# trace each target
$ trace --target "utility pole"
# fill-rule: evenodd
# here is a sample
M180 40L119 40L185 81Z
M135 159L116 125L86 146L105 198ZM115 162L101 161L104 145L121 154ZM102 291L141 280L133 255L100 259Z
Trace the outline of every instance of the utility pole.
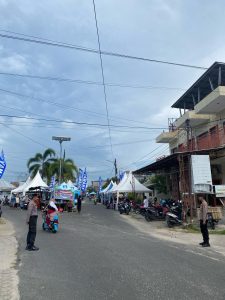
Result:
M192 192L191 185L192 185L191 170L191 155L192 154L188 153L188 184L188 195L190 207L190 214L191 222L193 219L193 204L191 192ZM193 149L190 149L190 128L190 120L188 119L186 120L186 124L187 142L187 151L191 151Z
M117 165L117 161L116 158L114 162L115 172L115 177L117 177L118 173Z
M54 140L59 141L60 145L60 157L59 172L59 184L61 183L62 173L62 142L65 141L70 141L71 139L70 137L66 137L52 136L52 140Z

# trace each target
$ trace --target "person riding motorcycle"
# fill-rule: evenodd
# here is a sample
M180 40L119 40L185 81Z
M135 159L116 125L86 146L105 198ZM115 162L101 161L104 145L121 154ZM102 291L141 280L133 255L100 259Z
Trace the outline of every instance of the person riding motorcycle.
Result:
M54 217L57 213L58 215L58 209L55 203L55 199L53 197L49 202L48 207L47 205L47 209L46 222L49 227L51 227L51 221L55 220L54 219Z

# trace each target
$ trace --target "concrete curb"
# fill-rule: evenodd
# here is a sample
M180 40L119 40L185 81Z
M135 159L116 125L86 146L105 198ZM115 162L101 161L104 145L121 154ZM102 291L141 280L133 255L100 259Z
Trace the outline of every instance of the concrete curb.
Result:
M15 232L11 223L6 220L1 218L0 229L0 246L1 244L0 253L0 300L16 300L20 299L18 286L19 282L19 279L16 268L17 258L18 243L15 237Z

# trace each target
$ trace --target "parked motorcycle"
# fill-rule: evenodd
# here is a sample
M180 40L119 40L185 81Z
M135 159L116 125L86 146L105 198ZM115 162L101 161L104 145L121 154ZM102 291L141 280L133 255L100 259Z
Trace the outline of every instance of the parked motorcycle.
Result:
M125 213L125 214L129 215L131 209L131 205L127 202L123 202L118 204L118 209L120 213L121 214Z
M157 205L157 206L152 205L146 209L145 216L145 220L148 222L155 220L164 220L168 211L168 207L166 206Z
M53 233L59 232L58 231L58 214L56 213L53 218L53 220L50 220L46 210L42 214L43 221L42 226L43 230L45 231L49 231Z
M215 225L218 224L218 220L216 220L213 218L213 214L212 213L208 213L208 223L209 229L210 227L213 231L215 229Z
M166 217L166 222L168 227L170 228L175 226L179 226L182 225L181 214L182 216L182 208L181 204L178 204L171 207L169 212L167 212Z

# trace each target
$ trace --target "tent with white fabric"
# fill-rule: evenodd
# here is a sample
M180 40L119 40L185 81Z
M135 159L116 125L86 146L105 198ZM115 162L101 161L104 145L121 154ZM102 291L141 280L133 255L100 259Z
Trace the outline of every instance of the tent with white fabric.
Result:
M32 181L30 177L28 177L25 183L23 183L18 187L12 190L11 193L12 195L12 193L16 194L19 193L23 193L25 188L29 185L31 181Z
M14 186L10 183L7 181L3 179L0 179L0 191L3 192L9 192L13 189L16 187Z
M126 173L124 173L123 177L119 183L119 184L114 186L111 190L112 193L116 193L119 188L126 182L127 178L128 177Z
M113 181L111 180L107 187L99 192L102 194L105 194L107 191L113 187Z
M117 188L117 192L126 193L132 192L139 193L151 192L151 190L146 187L137 180L132 173L133 172L130 172L125 182L118 187Z
M25 187L23 192L27 192L30 188L34 188L39 187L44 188L48 188L48 185L43 181L39 172L40 171L38 171L35 176L27 186Z
M112 181L112 185L106 192L107 194L112 193L113 193L113 189L114 191L117 187L117 183Z

